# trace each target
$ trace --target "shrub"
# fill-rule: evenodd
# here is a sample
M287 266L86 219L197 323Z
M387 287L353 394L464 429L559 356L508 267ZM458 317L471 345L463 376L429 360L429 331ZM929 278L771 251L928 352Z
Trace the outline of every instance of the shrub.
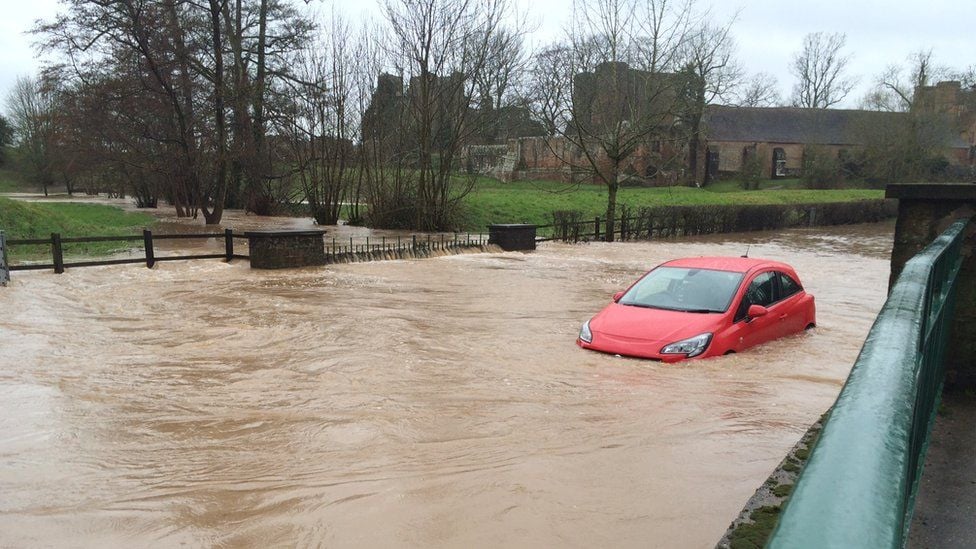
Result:
M748 154L744 160L741 169L741 183L744 190L758 190L762 177L762 163L757 154Z
M836 188L842 180L840 162L825 148L813 145L805 147L803 157L803 166L801 180L807 188L814 189Z

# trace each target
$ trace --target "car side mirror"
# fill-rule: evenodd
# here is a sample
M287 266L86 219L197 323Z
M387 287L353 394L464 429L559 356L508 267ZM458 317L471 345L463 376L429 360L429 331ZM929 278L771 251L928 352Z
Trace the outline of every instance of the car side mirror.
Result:
M749 306L747 313L747 318L751 319L764 316L768 314L768 309L762 305L753 304Z
M620 292L615 293L612 298L614 303L619 302L620 298L621 299L625 292L623 291L618 291Z

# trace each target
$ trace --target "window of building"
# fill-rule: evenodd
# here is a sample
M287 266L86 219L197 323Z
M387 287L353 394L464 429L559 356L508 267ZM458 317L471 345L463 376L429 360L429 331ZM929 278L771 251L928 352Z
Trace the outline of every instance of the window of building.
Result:
M773 149L773 177L786 177L787 173L786 166L786 154L783 148L778 147Z

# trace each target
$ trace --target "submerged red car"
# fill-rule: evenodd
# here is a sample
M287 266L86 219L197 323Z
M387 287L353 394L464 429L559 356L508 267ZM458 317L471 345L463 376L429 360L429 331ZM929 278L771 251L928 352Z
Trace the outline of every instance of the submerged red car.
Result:
M608 353L674 362L685 358L717 356L735 352L816 326L814 297L805 291L794 269L786 264L770 260L735 257L700 257L669 261L649 271L626 290L614 295L613 302L582 326L577 342L581 347Z

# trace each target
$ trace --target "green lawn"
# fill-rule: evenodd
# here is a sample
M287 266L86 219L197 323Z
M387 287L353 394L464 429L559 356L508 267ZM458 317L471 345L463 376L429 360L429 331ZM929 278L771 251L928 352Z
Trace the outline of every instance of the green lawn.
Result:
M152 225L156 219L147 214L126 212L114 206L67 203L46 203L24 202L0 197L0 229L6 233L8 239L26 239L49 238L52 233L59 233L64 237L132 235L140 233L142 228ZM131 243L119 242L83 243L63 244L65 256L95 255L105 254L131 247ZM23 259L39 259L50 255L50 245L33 246L10 246L11 263Z
M608 194L605 187L590 184L572 185L548 181L525 181L505 183L486 178L480 178L471 194L466 197L466 230L481 230L490 223L525 223L551 224L551 212L558 210L576 210L584 212L584 217L604 216ZM883 198L884 191L868 189L812 190L800 188L795 179L770 182L783 188L754 191L743 191L737 182L723 182L719 185L702 188L677 187L655 188L632 187L622 188L618 193L618 203L635 208L645 206L694 205L819 203Z
M35 186L26 181L23 175L16 171L8 168L0 168L0 192L32 192L36 191Z
M798 179L777 179L775 180L764 180L759 183L759 190L800 190L804 189L803 183ZM743 190L741 181L735 180L722 180L710 182L707 186L706 189L712 192L748 192Z

